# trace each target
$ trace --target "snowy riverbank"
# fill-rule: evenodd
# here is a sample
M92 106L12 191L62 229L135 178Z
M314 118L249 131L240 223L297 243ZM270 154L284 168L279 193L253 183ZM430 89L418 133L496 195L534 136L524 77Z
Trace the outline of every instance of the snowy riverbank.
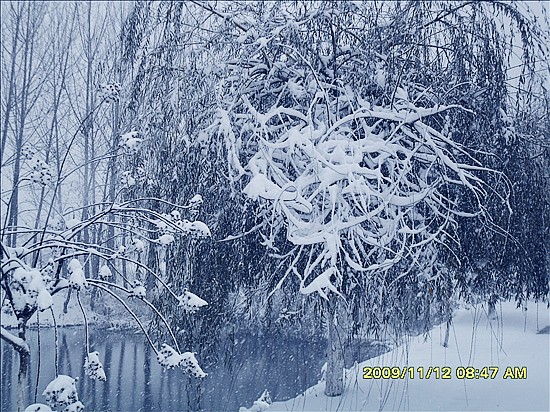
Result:
M445 324L433 329L427 340L422 336L410 338L407 343L385 354L361 363L346 371L346 388L343 396L331 398L324 396L324 381L312 387L302 395L284 402L274 402L268 411L370 411L375 410L436 411L482 411L513 410L550 411L550 384L549 379L550 335L538 331L547 331L550 324L550 311L544 303L529 303L526 311L521 308L516 309L515 303L507 302L501 305L497 320L489 321L484 307L480 305L469 309L459 309L454 318L448 348L441 346L445 333ZM406 379L363 379L363 367L414 367L414 376L411 380L407 369ZM481 371L484 366L499 368L495 378L457 379L457 367L472 366ZM450 367L451 379L436 379L434 371L429 379L419 379L419 367L424 368L424 376L430 367L445 367ZM526 379L503 379L507 367L526 369Z
M96 327L114 329L132 329L136 328L135 324L129 316L119 310L115 312L111 307L104 311L105 315L89 309L89 297L83 298L83 304L86 311L86 317L88 324ZM57 326L67 327L84 325L84 318L75 296L70 299L65 310L65 302L66 294L62 293L57 295L53 296L53 312L55 313ZM37 327L39 323L41 327L54 327L51 309L40 312L35 312L29 320L26 326L32 329ZM17 320L13 312L2 307L1 320L2 327L9 329L17 328Z

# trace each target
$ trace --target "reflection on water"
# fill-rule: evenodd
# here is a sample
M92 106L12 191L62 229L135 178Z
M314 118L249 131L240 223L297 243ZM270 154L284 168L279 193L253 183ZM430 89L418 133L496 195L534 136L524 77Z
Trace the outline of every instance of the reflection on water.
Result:
M90 331L90 350L99 352L107 378L107 382L96 382L84 375L83 365L85 356L83 327L59 328L59 373L80 377L77 386L80 398L88 411L183 411L187 410L224 411L236 411L241 406L250 406L267 388L273 400L284 400L295 396L318 381L321 367L325 360L325 341L312 342L278 336L268 337L245 336L223 342L215 356L209 357L199 352L197 357L202 367L209 375L202 381L187 377L181 369L164 371L157 362L155 354L145 342L142 335L129 332ZM42 391L55 376L54 355L54 330L49 328L41 330L41 350L38 358L37 331L28 331L28 340L31 347L31 368L24 390L25 404L34 403L38 366L40 371L36 401L45 403ZM1 373L1 411L16 410L18 357L15 351L3 341L1 347L2 360ZM365 359L374 355L372 346L356 346L347 363L354 359Z

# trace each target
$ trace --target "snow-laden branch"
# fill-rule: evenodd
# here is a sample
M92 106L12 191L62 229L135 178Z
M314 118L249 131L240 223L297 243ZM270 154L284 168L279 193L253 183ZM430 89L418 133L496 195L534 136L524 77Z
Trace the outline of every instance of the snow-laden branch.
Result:
M179 346L176 338L167 320L152 303L143 297L139 298L148 305L150 309L154 311L156 315L160 318L166 327L179 353L180 351ZM123 291L129 295L133 295L133 291L125 288L121 286L114 283L104 281L96 279L89 279L88 282L92 285L100 285L112 287Z
M286 224L286 237L292 244L306 248L322 247L316 258L308 260L302 273L294 266L300 259L295 260L283 278L290 272L296 273L300 280L300 290L306 294L317 292L325 298L327 290L337 294L343 278L340 268L343 263L359 272L386 271L404 261L409 262L407 274L416 266L431 264L422 257L423 251L447 236L457 217L483 217L483 202L487 195L485 183L479 174L495 172L481 165L467 150L442 131L434 129L431 117L440 118L450 111L472 112L459 105L436 105L428 108L416 106L401 89L397 105L391 107L373 106L363 100L350 89L331 85L331 94L319 85L318 92L309 94L310 104L285 97L285 93L298 93L293 85L279 90L279 101L295 103L275 105L262 112L259 107L261 100L254 101L245 94L240 96L240 104L234 104L217 119L218 125L211 130L226 137L229 166L235 169L235 179L246 177L243 193L264 207L269 208L273 222L282 217ZM459 192L474 198L467 210L456 201ZM244 144L251 154L246 164L235 153L242 153ZM332 107L340 107L340 112L330 112ZM274 239L266 239L266 244L272 244Z
M158 352L145 327L139 318L126 303L122 298L108 288L96 282L95 282L94 286L106 292L118 301L124 308L132 317L136 322L139 327L145 336L147 340L154 352L158 355Z

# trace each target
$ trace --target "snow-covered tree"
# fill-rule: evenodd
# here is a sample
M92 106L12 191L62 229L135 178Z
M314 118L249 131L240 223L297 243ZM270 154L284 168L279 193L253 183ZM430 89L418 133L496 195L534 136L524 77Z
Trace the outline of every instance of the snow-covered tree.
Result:
M524 76L533 75L532 46L526 38L539 34L536 26L513 5L501 2L480 3L412 2L389 4L346 2L292 2L272 4L221 4L216 12L231 26L239 48L220 76L218 111L208 134L223 144L225 160L230 167L229 180L257 203L265 220L262 230L264 245L276 252L279 244L293 244L291 263L280 277L277 290L289 275L296 276L302 294L316 293L327 300L329 344L326 395L341 395L343 356L334 339L341 339L347 315L342 305L362 309L370 329L380 329L395 316L402 319L418 308L428 313L436 302L442 315L449 317L453 294L463 286L452 266L461 266L459 224L468 219L477 230L497 231L505 239L509 238L508 228L501 228L492 215L500 213L509 214L510 181L475 143L487 136L514 133L497 119L512 111L506 102L505 63L511 52L508 39L516 37L497 25L496 20L519 26L522 40ZM484 108L480 97L490 102L490 108Z

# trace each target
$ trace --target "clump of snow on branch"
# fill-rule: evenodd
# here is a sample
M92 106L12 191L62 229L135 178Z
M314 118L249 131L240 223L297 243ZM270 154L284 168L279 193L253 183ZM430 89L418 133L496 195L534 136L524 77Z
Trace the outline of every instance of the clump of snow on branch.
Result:
M136 153L141 145L143 139L139 137L139 131L131 131L121 135L121 140L119 145L124 148L128 151L132 153Z
M80 411L85 408L79 400L75 382L79 379L77 378L73 378L67 375L60 375L49 383L43 393L47 401L51 408L58 408L64 411Z
M161 235L157 240L157 244L158 243L161 245L166 246L174 242L175 239L173 235L169 234L163 234L165 235Z
M160 219L151 220L152 222L162 234L157 240L157 243L165 246L171 244L175 239L175 235L179 234L183 236L190 236L194 238L206 238L211 236L211 231L205 223L199 220L191 221L181 218L181 214L177 209L168 214L162 214ZM192 211L198 208L202 202L202 198L199 194L199 198L194 197L195 201L194 203L190 203L190 208Z
M140 239L136 238L132 238L127 248L126 252L129 253L135 252L139 254L144 252L145 250L145 246L144 242Z
M189 224L189 233L193 236L199 238L203 238L210 237L211 233L207 225L204 223L200 221L195 221Z
M184 290L183 294L178 297L179 302L179 306L183 307L183 310L189 313L194 313L200 308L209 304L207 302L191 292Z
M28 145L24 145L21 149L21 154L23 158L27 160L31 160L36 154L36 149L33 147Z
M106 376L102 365L99 359L99 352L95 351L88 354L85 359L84 368L86 374L93 380L106 381Z
M30 405L23 411L26 412L52 412L52 409L48 406L40 403L37 403Z
M42 275L45 279L51 279L54 274L56 266L56 262L51 258L49 258L46 265L40 270Z
M79 260L74 258L68 263L69 282L69 286L73 288L78 290L82 288L87 286L86 278L85 277L83 268Z
M112 278L113 275L112 272L108 266L107 264L103 265L99 268L99 278L103 280L106 280Z
M100 98L103 98L106 103L119 102L120 96L121 84L117 82L112 83L108 83L100 85L99 90L99 94Z
M254 401L253 405L251 408L247 408L243 407L239 408L239 412L258 412L267 411L272 403L272 401L269 393L266 389L258 399L258 400Z
M84 405L79 401L78 401L66 407L62 412L79 412L84 410Z
M138 298L143 299L146 297L146 289L143 285L143 283L138 280L135 280L133 286L131 290L130 296Z
M133 170L127 170L122 173L120 179L120 184L124 187L128 188L138 184L144 183L147 179L145 169L138 167ZM134 149L131 150L137 149L139 142L133 141L129 141ZM128 145L121 143L121 146L128 148Z
M51 295L48 290L44 287L38 292L37 299L37 306L40 311L43 311L50 308L53 304L53 299Z
M173 348L167 344L162 344L161 349L158 353L157 357L159 364L166 368L171 369L178 367L182 367L186 372L191 374L197 378L205 378L207 375L200 367L194 354L190 352L179 353Z
M49 184L52 180L53 173L49 165L35 154L33 154L28 161L28 163L32 170L29 177L32 182L45 186Z
M18 249L8 248L8 256L2 260L2 269L7 272L13 269L10 285L12 292L12 304L15 311L21 312L27 307L35 308L41 311L48 309L52 306L53 300L48 285L51 280L50 276L44 274L38 269L30 267L16 257ZM21 248L20 252L24 252Z
M189 207L194 208L192 207L196 207L202 204L203 203L203 199L201 195L200 194L196 194L190 199L189 203Z

